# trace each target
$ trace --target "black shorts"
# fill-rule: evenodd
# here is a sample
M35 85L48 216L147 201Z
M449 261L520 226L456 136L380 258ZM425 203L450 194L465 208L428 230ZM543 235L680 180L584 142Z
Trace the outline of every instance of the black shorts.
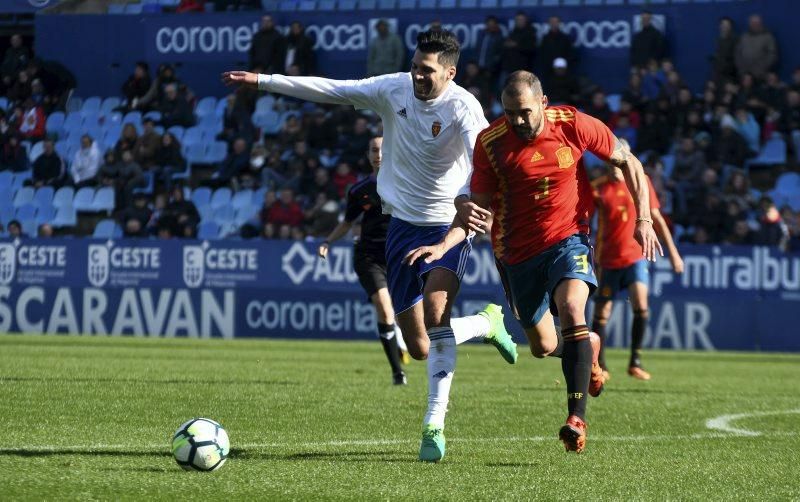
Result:
M369 297L382 288L387 288L386 269L386 263L385 256L374 253L355 250L353 267L361 285Z

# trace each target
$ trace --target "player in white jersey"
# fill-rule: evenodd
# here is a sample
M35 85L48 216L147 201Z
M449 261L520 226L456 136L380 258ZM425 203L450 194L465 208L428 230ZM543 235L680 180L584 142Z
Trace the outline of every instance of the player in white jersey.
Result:
M235 71L223 73L225 84L241 84L314 102L352 105L356 108L373 110L382 118L384 135L382 167L376 180L384 212L391 215L386 247L388 283L397 319L412 358L427 359L429 393L419 457L425 461L439 461L445 454L444 421L456 359L456 344L472 339L479 339L496 346L506 361L513 364L517 358L516 346L506 331L500 306L491 304L476 315L450 319L450 312L462 278L471 246L468 239L438 260L427 263L423 259L411 266L403 264L403 258L413 249L438 242L446 233L456 213L454 201L457 196L468 192L473 147L478 133L488 125L479 102L468 92L453 82L460 50L456 37L449 31L436 32L428 31L418 35L410 73L399 73L359 80L336 80L314 77L292 77Z

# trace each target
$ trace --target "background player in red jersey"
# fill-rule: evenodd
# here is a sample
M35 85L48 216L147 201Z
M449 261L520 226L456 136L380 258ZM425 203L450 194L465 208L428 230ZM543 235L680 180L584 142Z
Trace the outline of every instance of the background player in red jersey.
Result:
M603 385L602 371L597 361L600 345L597 335L589 333L584 312L589 296L596 286L588 234L588 222L593 203L588 179L579 159L588 150L620 167L635 198L636 216L635 237L642 244L644 256L652 261L661 250L650 217L647 187L641 164L603 123L568 106L548 107L539 79L530 72L519 71L510 75L502 96L505 115L480 133L474 150L471 201L457 200L458 213L449 232L440 243L415 249L407 255L407 262L435 260L464 239L470 230L483 232L491 227L493 249L510 304L527 335L533 355L561 357L568 393L568 420L558 433L568 451L582 452L586 438L586 394L599 395ZM560 317L561 332L556 331L553 315Z
M651 375L642 368L640 352L649 314L647 298L648 292L649 274L647 261L642 258L642 246L633 238L635 206L624 179L622 170L613 165L609 165L608 174L593 181L595 203L598 209L598 228L595 260L598 265L599 287L595 294L595 306L593 328L602 341L599 362L607 381L609 376L604 357L605 329L611 312L613 299L620 290L627 289L634 316L631 333L631 354L628 369L629 375L642 380L649 380ZM649 178L645 177L648 186L651 218L657 235L665 245L674 271L679 274L683 272L683 261L676 248L668 227L659 209L660 205ZM623 146L628 147L627 140L621 139Z

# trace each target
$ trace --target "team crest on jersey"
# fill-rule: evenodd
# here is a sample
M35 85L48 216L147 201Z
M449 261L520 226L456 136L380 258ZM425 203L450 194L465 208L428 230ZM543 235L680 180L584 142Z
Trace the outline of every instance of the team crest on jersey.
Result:
M441 122L437 121L434 121L432 125L431 130L432 133L434 138L438 136L441 131L442 126Z
M572 150L569 146L564 146L555 151L558 162L559 168L564 169L569 167L574 163L574 159L572 154Z

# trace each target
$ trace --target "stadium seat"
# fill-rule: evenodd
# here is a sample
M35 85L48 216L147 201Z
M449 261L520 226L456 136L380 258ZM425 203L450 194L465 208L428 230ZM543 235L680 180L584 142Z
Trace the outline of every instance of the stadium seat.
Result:
M438 8L443 9L453 9L457 7L457 0L439 0ZM464 1L468 1L477 2L477 0L463 0L459 3L461 3L462 8L469 8L464 5Z
M15 218L20 221L27 220L31 220L35 219L37 209L35 205L31 203L27 203L21 205L16 208L15 213Z
M104 219L99 221L95 227L92 235L94 238L107 239L111 239L115 237L115 227L117 226L116 222L112 219Z
M10 220L14 219L15 209L13 205L0 202L0 221L5 227Z
M65 111L68 113L79 112L82 106L83 101L82 98L74 96L70 96L65 106Z
M159 0L159 4L163 7L169 7L173 8L179 6L180 4L180 0Z
M11 185L14 190L18 189L22 187L27 180L31 180L33 175L32 169L28 169L28 170L17 172L13 174L13 179Z
M223 162L227 156L228 150L228 146L226 142L222 141L215 141L207 145L206 149L205 162L206 163L214 164Z
M501 0L501 8L518 8L519 6L519 0Z
M255 222L258 218L260 207L258 206L248 205L236 209L234 220L234 224L238 227L240 227L245 224L252 221Z
M221 187L214 191L210 201L210 205L215 211L224 206L231 207L232 194L231 189L226 187Z
M192 145L203 144L205 140L205 130L199 127L195 126L196 127L191 127L185 130L182 140L183 146L188 146Z
M216 108L217 102L217 98L210 96L200 99L195 109L195 115L200 118L207 116L213 116Z
M255 112L264 112L268 111L273 110L276 100L272 95L266 95L259 98L256 103L256 107Z
M23 233L30 237L35 237L38 233L38 227L34 218L28 219L21 219L20 222L22 229Z
M130 111L124 115L121 124L132 123L139 127L141 126L142 116L141 112L137 111Z
M133 189L132 193L136 194L140 193L148 195L152 195L154 191L155 187L155 174L151 171L148 170L143 173L143 176L145 180L145 186Z
M46 121L46 131L48 135L55 135L59 138L62 134L63 128L65 120L65 114L59 111L51 112Z
M197 238L203 240L214 240L219 239L220 233L220 226L216 222L212 221L202 221L198 226L198 231Z
M9 102L8 98L4 96L0 96L0 110L7 111L9 107Z
M278 5L278 10L282 12L293 12L297 10L297 3L293 0L281 0Z
M480 8L497 8L498 6L498 1L496 0L480 0Z
M53 196L52 205L57 208L68 207L72 207L75 192L73 187L66 186L58 189Z
M397 8L397 0L378 0L378 8L382 10L393 10Z
M606 98L607 103L611 111L615 113L619 111L620 107L621 95L617 94L608 94Z
M167 129L167 132L169 132L181 143L183 142L183 138L185 133L185 128L181 126L172 126Z
M233 196L231 202L231 206L235 209L240 209L244 207L248 207L252 205L253 197L253 191L250 189L244 189L236 192Z
M213 220L218 223L223 227L228 224L233 223L235 218L235 209L228 204L218 207L212 207L213 215Z
M214 219L214 211L208 203L204 205L196 205L196 207L200 216L200 221L210 221Z
M587 150L582 157L584 164L587 169L598 167L602 167L606 164L602 160Z
M133 15L137 15L142 14L143 7L142 4L136 3L134 4L126 4L125 6L124 13L126 14Z
M121 99L117 97L112 96L104 99L100 108L100 115L108 115L121 105Z
M530 7L538 7L539 5L539 0L520 0L519 7L523 8Z
M51 221L51 225L58 228L63 227L71 227L76 225L77 221L77 216L76 211L72 205L64 206L57 209L55 218Z
M759 153L756 157L746 162L746 167L759 166L768 166L785 164L787 159L787 146L785 142L781 137L774 136L766 142Z
M672 173L674 169L675 163L675 155L671 154L666 154L661 157L661 160L664 167L664 178L671 178Z
M72 157L69 155L70 151L70 146L68 140L60 140L55 143L55 151L66 161L71 161Z
M108 5L107 12L109 14L116 15L125 14L125 4L122 4L112 3Z
M317 4L316 0L301 0L298 5L298 11L307 12L312 12L317 10Z
M32 204L35 192L34 188L30 187L20 187L16 192L14 196L13 203L14 207L20 207L26 204Z
M102 100L99 96L93 96L88 98L84 101L80 111L82 115L86 116L93 115L99 115L101 110Z
M111 187L101 187L96 191L91 204L91 209L96 212L106 211L109 215L115 209L115 190Z
M317 8L319 11L323 11L327 12L331 11L335 11L337 7L336 0L318 0L317 4Z
M73 206L76 211L92 211L92 203L94 199L95 194L95 190L90 187L83 187L78 190L73 200Z
M212 193L210 188L206 187L197 187L192 193L191 199L194 204L198 207L203 206L210 206L211 197Z
M44 146L44 141L39 141L32 146L29 152L29 159L32 164L43 152Z
M162 116L161 112L157 111L149 111L143 115L143 119L146 118L152 119L155 122L160 122L162 118Z
M419 0L419 8L422 9L436 9L437 7L437 0Z
M115 146L121 135L122 127L120 124L115 124L105 128L103 134L102 140L103 144L110 148Z
M76 112L72 112L67 114L63 123L62 128L66 135L68 135L74 131L80 131L83 126L84 120L84 116Z
M51 186L42 186L36 190L33 199L33 203L38 207L48 207L53 206L54 202L54 188Z
M55 219L57 211L56 207L50 206L42 206L37 209L35 220L37 227L42 224L47 223L51 223Z
M800 193L800 174L793 172L787 172L781 174L777 179L774 187L776 191L787 193Z
M2 170L0 173L0 190L2 190L10 187L12 183L13 179L13 172L6 170Z
M339 11L350 11L358 9L361 10L375 10L377 7L377 0L339 0Z

